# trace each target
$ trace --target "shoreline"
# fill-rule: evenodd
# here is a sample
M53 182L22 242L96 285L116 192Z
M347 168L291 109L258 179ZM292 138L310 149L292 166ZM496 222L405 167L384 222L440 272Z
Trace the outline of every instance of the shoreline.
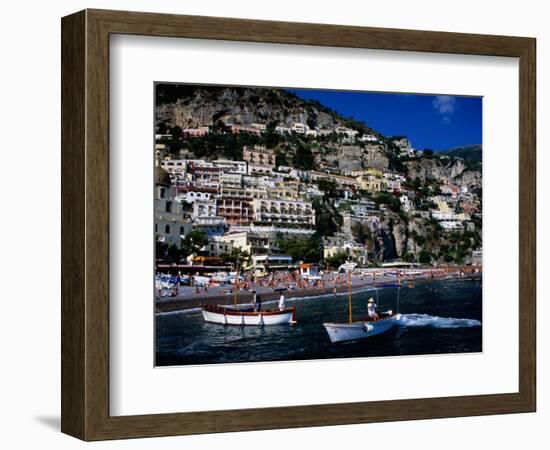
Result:
M228 304L233 302L234 294L226 294L222 295L198 296L193 298L185 299L161 300L156 300L155 309L155 313L162 313L182 311L199 308L202 305ZM307 288L294 291L285 291L285 296L286 300L291 300L306 297L319 297L325 295L329 295L333 293L333 288ZM250 292L238 292L238 299L237 304L241 305L250 304L254 295ZM280 297L280 292L266 292L261 294L262 303L276 300ZM352 285L352 292L373 285L371 283ZM348 286L340 286L336 288L337 295L348 291Z
M155 299L155 314L178 312L200 308L201 305L233 304L234 293L229 294L194 296L191 298L173 298ZM482 272L473 276L461 276L456 273L448 274L432 278L426 276L401 278L401 282L409 283L454 280L473 281L482 279ZM291 291L285 291L285 296L286 300L292 300L305 297L319 297L333 294L335 288L331 287L320 288L308 288ZM397 282L397 278L393 277L388 277L381 280L375 284L371 281L367 282L359 281L352 285L352 294L367 287L376 288L385 288L384 284ZM238 293L238 299L237 304L242 305L251 303L253 294L249 291L242 291ZM280 292L261 292L262 303L278 300ZM336 287L336 295L344 294L348 292L348 285L341 285ZM404 288L408 288L405 284Z

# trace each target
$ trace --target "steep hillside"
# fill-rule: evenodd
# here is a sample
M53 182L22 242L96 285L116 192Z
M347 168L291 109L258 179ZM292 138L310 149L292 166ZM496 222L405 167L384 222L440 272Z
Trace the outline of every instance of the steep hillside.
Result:
M183 127L213 126L220 120L225 123L246 124L257 122L268 124L273 123L277 125L289 127L295 122L305 123L311 128L329 129L341 125L364 132L374 132L362 123L345 117L315 101L305 101L292 93L281 89L207 86L161 84L157 86L157 99L156 110L157 124L163 123L168 129L176 126Z

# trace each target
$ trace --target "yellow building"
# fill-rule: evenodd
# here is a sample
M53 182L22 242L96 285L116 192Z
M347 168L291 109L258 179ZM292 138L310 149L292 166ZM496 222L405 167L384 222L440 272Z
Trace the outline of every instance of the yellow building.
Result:
M370 192L379 192L385 190L385 184L384 179L373 175L365 175L355 178L359 184L361 190L364 190Z

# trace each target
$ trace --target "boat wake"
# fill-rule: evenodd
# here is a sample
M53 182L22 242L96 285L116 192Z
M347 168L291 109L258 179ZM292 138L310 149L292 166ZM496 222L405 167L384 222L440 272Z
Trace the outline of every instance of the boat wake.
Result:
M403 314L399 323L400 326L409 327L421 327L444 328L457 328L480 327L482 322L474 319L456 318L450 318L435 316L424 314Z

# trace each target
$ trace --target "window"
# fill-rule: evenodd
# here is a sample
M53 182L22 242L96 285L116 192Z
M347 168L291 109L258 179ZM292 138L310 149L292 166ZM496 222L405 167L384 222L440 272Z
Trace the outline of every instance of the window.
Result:
M165 232L166 234L170 234L170 225L166 224L165 227Z
M155 233L159 232L158 231L158 225L159 224L155 223Z
M166 189L162 187L163 188L160 188L159 192L160 198L165 198L166 193Z
M185 230L183 226L180 226L180 235L184 235L185 234Z
M172 202L170 201L166 201L165 207L165 211L168 212L172 212Z

